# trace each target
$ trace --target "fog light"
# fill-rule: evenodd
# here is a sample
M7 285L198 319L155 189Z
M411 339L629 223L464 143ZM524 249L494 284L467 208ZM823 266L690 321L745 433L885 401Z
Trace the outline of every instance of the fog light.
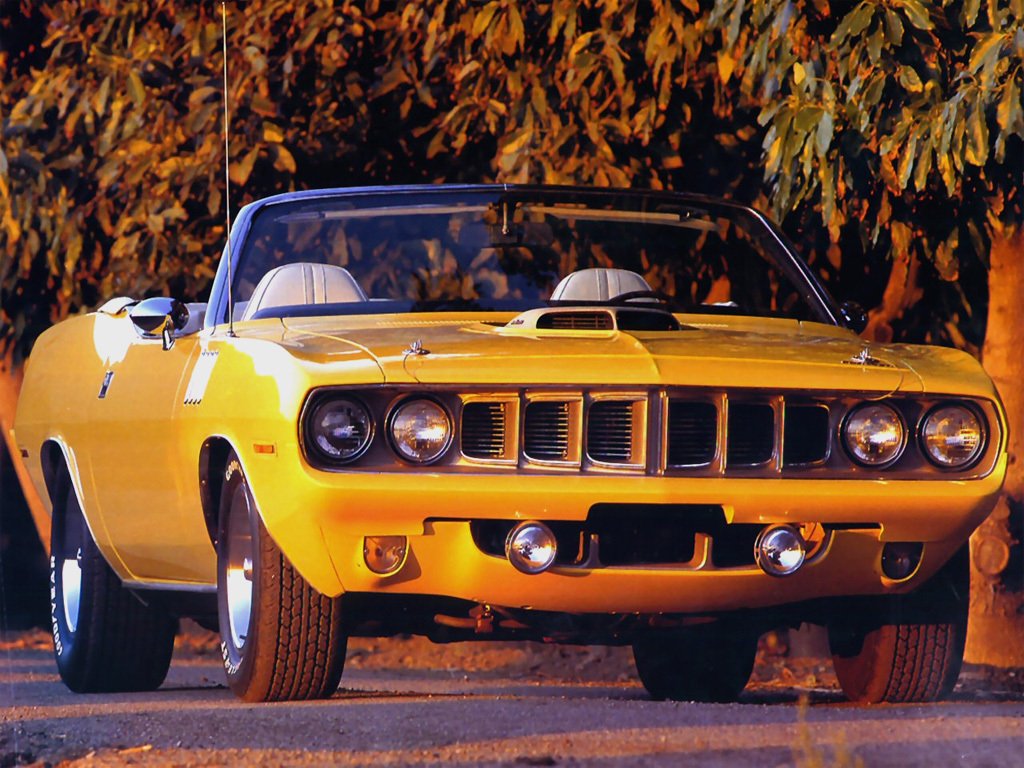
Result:
M407 538L403 536L364 537L364 560L368 568L377 575L390 575L400 570L406 560L408 549Z
M920 562L923 551L923 544L916 542L892 542L885 544L882 553L881 564L882 570L886 577L895 581L904 580L914 573Z
M755 541L755 559L758 565L765 573L775 576L786 576L795 572L803 565L806 555L805 542L796 528L789 525L772 525L762 530Z
M547 526L539 522L523 522L511 530L506 540L505 549L506 555L512 565L521 572L528 574L537 574L546 570L554 563L557 547L555 536Z

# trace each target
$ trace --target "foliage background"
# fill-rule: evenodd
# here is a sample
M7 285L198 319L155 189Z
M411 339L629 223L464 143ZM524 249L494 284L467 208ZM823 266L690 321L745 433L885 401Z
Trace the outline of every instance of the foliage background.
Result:
M873 308L883 337L951 342L977 350L984 335L984 238L969 227L948 227L948 175L929 131L955 69L935 55L968 56L967 36L956 50L926 29L921 16L944 11L909 0L830 8L826 2L656 0L371 2L264 0L229 7L232 197L235 205L266 194L301 187L432 181L526 181L677 188L720 194L772 208L836 294ZM3 23L0 165L0 336L20 357L48 324L116 295L170 294L202 299L225 237L219 3L172 0L6 0ZM1019 130L1020 112L1004 105L1020 95L1019 71L999 100L998 125ZM854 136L880 102L888 139ZM908 274L883 306L892 254ZM968 97L963 108L976 131L979 99ZM983 209L989 201L970 187L957 192ZM874 72L857 95L853 80L863 68ZM968 149L988 145L960 131ZM864 36L875 27L885 30L883 42Z
M230 196L234 206L264 195L304 187L439 181L519 181L675 188L723 195L771 209L836 296L859 301L871 310L867 338L954 344L983 355L1015 427L1024 420L1024 329L1019 312L1024 302L1024 0L255 0L227 3L231 118ZM182 0L0 0L0 356L17 364L48 325L116 295L168 294L203 300L226 235L219 2ZM971 599L997 623L977 623L990 648L1024 660L1024 465L1018 429L1010 435L1011 466L1004 499L971 546L976 567Z

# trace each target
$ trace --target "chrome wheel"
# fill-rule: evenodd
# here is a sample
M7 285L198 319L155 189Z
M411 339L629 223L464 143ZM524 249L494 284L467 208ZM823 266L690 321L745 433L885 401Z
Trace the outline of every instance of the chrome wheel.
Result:
M82 575L82 569L81 565L82 551L79 547L73 557L65 558L61 565L61 589L65 622L69 631L73 634L77 628L81 593Z
M235 489L231 502L227 527L226 556L226 592L228 612L229 635L234 649L240 652L243 648L250 630L253 593L253 561L254 545L250 522L251 518L248 495L242 485Z

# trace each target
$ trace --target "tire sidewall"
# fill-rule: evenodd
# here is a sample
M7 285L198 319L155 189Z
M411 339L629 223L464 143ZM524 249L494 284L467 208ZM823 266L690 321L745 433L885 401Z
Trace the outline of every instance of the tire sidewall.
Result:
M84 525L84 519L73 488L68 482L58 495L62 505L53 516L51 529L50 566L50 602L51 624L55 659L62 679L73 690L79 687L78 679L82 674L79 649L88 647L88 622L83 620L87 613L87 603L89 599L87 569L89 568L91 539L83 530L81 534L82 562L77 629L72 631L67 622L65 612L63 573L58 557L64 558L65 536L70 525Z
M217 598L221 640L220 644L223 663L229 686L234 690L246 690L255 673L257 653L256 648L258 642L257 631L259 624L259 576L261 572L258 521L252 496L240 463L236 456L231 455L227 463L224 474L219 513L217 548ZM227 552L228 530L231 506L237 493L244 493L249 512L247 521L252 539L253 578L248 630L241 649L235 649L231 637L227 582Z

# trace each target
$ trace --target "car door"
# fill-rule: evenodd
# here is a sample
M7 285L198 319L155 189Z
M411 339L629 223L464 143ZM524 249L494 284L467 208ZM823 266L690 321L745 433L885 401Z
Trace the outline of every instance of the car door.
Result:
M211 576L206 558L197 558L195 552L210 548L200 507L197 489L197 459L199 446L185 446L177 417L191 370L199 356L201 342L199 332L180 338L167 350L160 338L141 337L128 317L113 318L104 332L95 334L107 348L100 356L105 360L102 382L93 382L100 394L92 401L90 421L95 431L87 459L96 498L98 516L123 566L135 580L154 582L208 582Z

